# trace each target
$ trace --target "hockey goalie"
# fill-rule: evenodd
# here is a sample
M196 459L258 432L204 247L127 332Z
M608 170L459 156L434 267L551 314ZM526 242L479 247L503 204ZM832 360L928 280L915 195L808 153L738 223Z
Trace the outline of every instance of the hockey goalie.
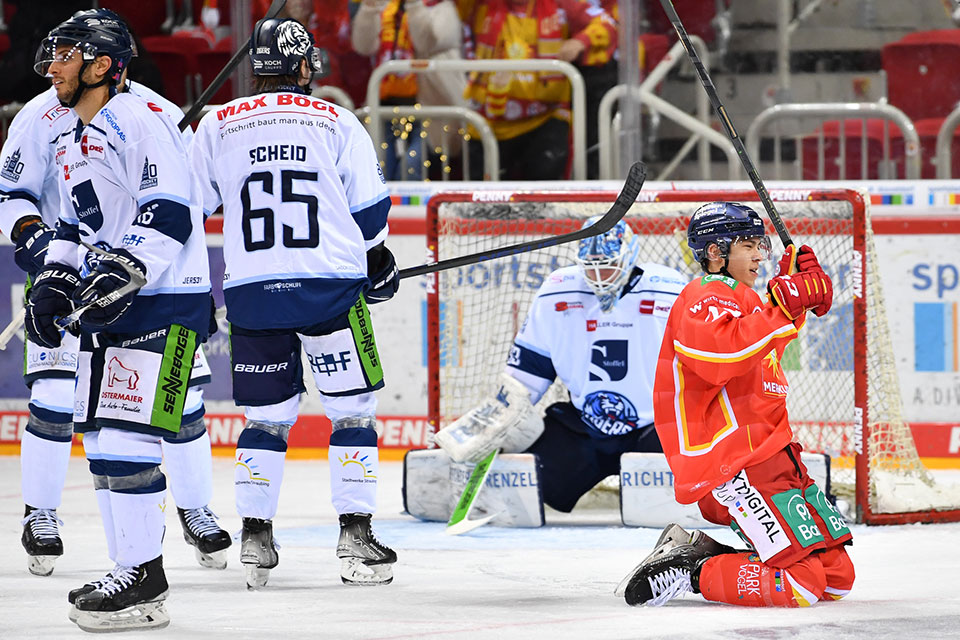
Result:
M580 498L604 478L621 473L621 456L628 452L654 452L665 477L669 476L653 424L652 388L658 352L673 302L689 280L677 271L656 263L637 263L641 241L622 220L608 232L580 241L574 264L553 271L540 287L510 350L492 396L435 435L439 449L411 451L405 459L404 495L408 512L423 519L446 520L475 463L497 448L506 454L496 459L478 503L478 509L498 514L491 523L509 526L542 526L544 505L569 513ZM569 392L569 400L549 405L542 416L535 406L557 377ZM664 493L672 503L672 487L666 485Z

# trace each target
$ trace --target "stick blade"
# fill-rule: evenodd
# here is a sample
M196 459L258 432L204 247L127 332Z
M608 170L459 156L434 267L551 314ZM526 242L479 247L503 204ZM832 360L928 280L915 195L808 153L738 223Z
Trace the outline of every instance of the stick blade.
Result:
M496 457L499 453L499 449L495 449L476 465L470 477L448 523L446 532L453 536L476 528L488 522L499 514L472 521L468 520L469 513L477 499L489 472Z

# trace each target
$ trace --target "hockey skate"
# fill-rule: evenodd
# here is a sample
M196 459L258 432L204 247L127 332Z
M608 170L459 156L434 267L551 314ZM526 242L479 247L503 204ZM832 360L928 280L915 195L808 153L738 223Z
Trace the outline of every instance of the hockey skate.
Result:
M278 565L279 559L277 551L279 547L274 540L272 530L272 521L254 518L243 518L243 523L240 562L245 566L247 588L251 590L258 589L265 586L269 578L270 570Z
M339 515L341 529L337 550L337 557L341 559L341 578L344 584L357 585L372 585L389 584L393 578L392 565L397 559L396 553L377 539L371 528L371 514L354 513Z
M90 632L113 632L146 629L158 629L168 626L170 619L163 605L168 593L168 587L162 564L162 555L148 562L134 567L117 567L112 571L109 581L86 593L77 596L75 602L78 613L76 623L82 630Z
M76 622L79 615L79 611L75 605L76 599L80 596L91 592L110 582L113 578L113 573L117 571L122 567L116 566L103 577L84 584L82 586L72 590L68 594L68 601L71 606L68 616L71 622Z
M661 606L670 600L686 593L699 593L699 571L706 560L717 555L736 552L734 548L718 543L700 530L689 534L677 525L670 525L661 536L661 541L651 554L622 581L615 592L623 596L628 605ZM684 541L685 534L689 536L689 540Z
M662 532L652 552L638 564L634 568L617 586L614 593L618 597L623 597L628 583L633 576L646 564L656 558L663 556L676 547L683 544L689 544L691 540L691 534L687 531L677 524L669 524Z
M225 569L227 565L227 554L226 549L230 547L231 541L230 535L218 525L215 514L207 507L192 509L177 509L183 531L184 540L195 549L196 558L200 565L204 567L218 569Z
M25 516L22 521L23 529L21 540L22 544L28 555L28 569L33 575L46 576L52 574L56 558L63 554L63 545L59 533L58 525L64 524L57 517L55 509L36 509L26 505L25 510Z

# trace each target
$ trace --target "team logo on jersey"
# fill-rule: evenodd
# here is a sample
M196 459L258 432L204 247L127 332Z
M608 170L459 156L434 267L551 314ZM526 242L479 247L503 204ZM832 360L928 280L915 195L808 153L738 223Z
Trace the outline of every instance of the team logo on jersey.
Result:
M120 388L129 391L137 391L140 378L138 370L125 366L116 356L112 357L107 366L107 386L113 388Z
M789 390L789 386L779 357L775 348L771 350L764 358L761 365L762 375L762 385L764 395L776 397L786 397Z
M0 169L0 176L12 182L18 182L23 171L24 165L21 161L21 151L18 147L4 162L2 169Z
M158 183L157 172L157 168L155 164L149 162L149 158L145 156L145 162L142 171L141 182L139 188L141 190L156 187Z
M615 392L609 391L597 391L586 396L581 413L582 420L589 426L606 435L623 435L637 428L638 424L638 414L636 409L629 399Z
M624 379L627 373L628 345L628 340L598 340L591 346L591 363L589 374L589 381L618 381Z

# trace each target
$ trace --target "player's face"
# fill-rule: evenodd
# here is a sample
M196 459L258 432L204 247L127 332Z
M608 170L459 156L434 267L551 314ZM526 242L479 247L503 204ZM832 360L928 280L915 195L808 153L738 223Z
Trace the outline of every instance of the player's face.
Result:
M82 65L82 55L78 49L69 45L61 45L56 47L56 56L49 66L47 72L56 91L58 99L68 103L79 86L79 72Z
M730 246L728 255L727 270L734 279L752 288L759 275L759 269L761 262L767 258L767 245L763 237L739 239Z

